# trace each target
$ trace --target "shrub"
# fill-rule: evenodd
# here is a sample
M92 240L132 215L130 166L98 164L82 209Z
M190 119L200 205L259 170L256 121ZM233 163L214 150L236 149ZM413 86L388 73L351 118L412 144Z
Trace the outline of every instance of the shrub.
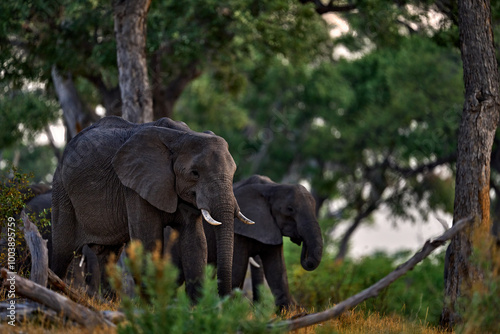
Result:
M27 249L22 231L22 221L19 217L27 202L34 196L29 186L30 181L33 177L32 173L26 174L19 171L14 167L10 167L0 179L0 214L1 240L6 240L7 242L0 245L1 249L0 254L0 266L5 267L8 265L7 256L8 252L4 251L4 248L10 247L9 242L10 241L15 243L15 265L8 269L15 271L24 276L29 276L30 264L30 255ZM40 231L41 228L47 228L50 224L50 212L44 210L40 215L34 214L28 216ZM15 231L15 237L8 238L7 234Z
M254 306L244 297L242 292L237 290L230 296L219 298L217 291L217 282L213 275L214 271L211 266L207 269L200 299L193 307L183 288L177 289L177 270L168 260L161 257L159 252L145 253L140 243L134 242L127 249L128 258L125 262L136 281L136 297L132 298L122 295L122 307L126 315L127 322L119 327L118 333L248 333L277 332L277 329L269 330L268 323L273 316L275 308L272 294L264 292L262 301ZM112 286L119 292L121 288L121 269L115 265L109 265L108 270Z

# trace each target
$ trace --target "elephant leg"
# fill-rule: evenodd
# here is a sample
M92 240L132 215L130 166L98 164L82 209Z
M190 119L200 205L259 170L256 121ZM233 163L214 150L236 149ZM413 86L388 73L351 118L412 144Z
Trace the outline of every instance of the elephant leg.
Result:
M169 258L173 264L179 271L177 282L178 286L181 286L185 281L185 279L182 264L182 257L180 249L180 244L179 235L178 231L169 226L164 228L164 249L163 253L165 257Z
M203 228L203 223L199 211L186 206L180 205L179 207L184 223L183 227L180 232L179 239L182 270L186 285L186 292L194 304L199 299L201 291L201 285L204 275L204 269L207 264L207 244Z
M264 273L262 259L261 261L260 256L256 256L254 257L253 257L257 264L260 265L260 268L256 267L255 266L251 264L250 266L251 276L252 285L253 301L257 303L260 299L260 294L259 290L260 288L264 283Z
M234 237L235 239L234 246L233 265L232 282L233 289L238 288L242 289L247 271L249 254L249 249L250 243L248 238L235 234Z
M265 251L260 253L260 256L262 260L265 276L269 286L275 299L275 303L281 310L294 305L292 296L290 295L286 268L283 251L283 245L278 245L274 246L267 245Z
M86 269L85 276L85 282L87 286L87 290L88 294L92 296L97 294L99 290L101 281L101 273L99 265L99 261L96 254L88 245L84 245L82 251L82 255L86 256L85 257Z
M112 258L115 263L117 262L124 247L124 245L99 245L93 244L89 246L88 253L90 256L92 268L91 270L93 275L95 274L94 278L89 281L93 284L101 284L97 286L96 292L101 288L101 293L103 296L107 296L114 299L115 292L112 288L109 282L106 272L106 267Z
M76 245L75 235L76 231L77 221L75 212L68 195L59 182L56 182L57 178L54 178L54 189L52 199L52 231L51 235L52 243L52 253L49 262L49 266L55 274L61 278L65 277L69 266L73 258Z

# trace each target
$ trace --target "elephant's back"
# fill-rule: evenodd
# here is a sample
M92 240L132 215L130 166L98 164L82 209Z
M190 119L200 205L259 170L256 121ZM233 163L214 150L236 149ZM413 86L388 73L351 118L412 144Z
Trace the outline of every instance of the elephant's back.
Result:
M111 160L117 151L130 137L139 126L126 121L118 117L105 117L91 126L85 129L72 139L66 146L60 166L63 180L66 180L72 176L79 176L74 174L81 174L86 171L90 172L108 168Z
M126 231L123 231L127 223L124 211L124 194L125 190L118 178L112 166L112 159L119 148L130 138L137 126L131 123L118 122L118 126L113 126L114 122L106 121L96 123L83 131L68 143L62 160L59 166L59 181L70 199L76 215L79 225L84 231L77 232L77 235L85 235L87 243L94 243L104 244L113 243L118 239L126 238ZM123 237L118 235L123 232ZM110 240L103 240L109 237Z

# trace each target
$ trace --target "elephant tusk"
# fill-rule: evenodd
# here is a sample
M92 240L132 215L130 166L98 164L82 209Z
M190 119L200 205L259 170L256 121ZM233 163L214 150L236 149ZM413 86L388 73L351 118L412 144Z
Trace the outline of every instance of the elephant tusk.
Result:
M242 221L243 223L251 225L255 224L255 222L251 220L246 217L240 212L238 212L238 219Z
M83 253L81 259L79 263L79 267L82 267L85 259L85 255Z
M218 221L213 218L212 217L208 211L204 209L201 210L203 216L206 221L212 225L221 225L222 223Z
M252 258L254 257L249 257L249 263L253 266L257 268L258 268L262 267Z

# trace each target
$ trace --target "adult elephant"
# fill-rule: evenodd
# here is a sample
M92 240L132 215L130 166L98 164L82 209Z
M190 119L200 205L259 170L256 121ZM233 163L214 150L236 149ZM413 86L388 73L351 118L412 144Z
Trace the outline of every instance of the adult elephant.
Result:
M80 253L84 245L89 245L101 260L112 253L120 253L123 245L131 239L136 239L142 242L146 250L151 251L163 240L163 227L169 225L179 230L182 251L192 255L185 261L188 294L195 299L206 262L206 243L203 231L201 215L213 224L219 225L215 231L219 266L217 270L219 295L231 293L234 217L247 220L240 212L232 190L232 180L236 167L225 140L213 134L193 132L187 125L165 118L155 122L143 124L134 124L117 117L105 117L81 132L69 142L54 175L52 207L52 231L53 249L51 267L57 275L64 276L74 252Z
M232 284L234 288L242 288L247 270L248 262L250 257L260 258L265 277L274 296L276 305L282 308L292 306L294 302L289 290L289 286L283 252L283 236L290 237L291 241L299 245L302 243L301 264L304 269L310 271L315 269L320 263L322 257L323 245L322 234L315 213L315 201L311 194L301 185L296 185L275 183L266 176L255 175L249 178L234 184L233 190L240 207L256 224L251 229L235 220L233 268ZM212 226L204 224L208 248L208 263L216 263L216 255L215 230ZM181 275L183 271L181 259L184 253L175 244L172 248L172 257L175 264L181 268ZM258 299L258 286L264 280L260 279L253 282L254 299ZM258 277L253 268L253 278ZM184 281L182 275L180 281Z

